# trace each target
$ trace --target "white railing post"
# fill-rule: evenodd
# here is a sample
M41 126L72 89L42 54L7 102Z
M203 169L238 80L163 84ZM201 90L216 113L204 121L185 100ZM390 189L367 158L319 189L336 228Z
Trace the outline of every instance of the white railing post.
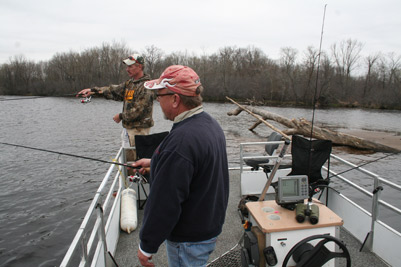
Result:
M82 259L81 263L83 260L85 267L89 266L88 259L88 255L85 239L85 234L84 234L81 240L82 250Z
M98 229L98 237L100 241L101 241L103 246L104 260L105 261L104 263L106 267L107 251L107 245L106 241L105 228L103 214L103 209L100 203L99 203L96 205L97 215L100 220L100 225Z

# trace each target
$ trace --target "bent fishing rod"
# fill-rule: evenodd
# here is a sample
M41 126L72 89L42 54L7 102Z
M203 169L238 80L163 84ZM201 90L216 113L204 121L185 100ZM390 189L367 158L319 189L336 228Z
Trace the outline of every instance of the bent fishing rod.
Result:
M108 161L94 158L90 157L72 154L61 152L50 150L21 145L17 144L8 143L4 142L0 142L0 144L5 145L11 146L28 149L45 152L61 155L79 158L89 160L105 163L109 164L113 164L129 168L134 169L139 169L142 167L136 167L130 166L127 164L112 161Z

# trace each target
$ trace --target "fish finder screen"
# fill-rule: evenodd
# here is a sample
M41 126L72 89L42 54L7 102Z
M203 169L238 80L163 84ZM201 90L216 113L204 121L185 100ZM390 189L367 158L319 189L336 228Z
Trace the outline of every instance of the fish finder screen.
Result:
M276 197L276 201L279 205L286 204L302 202L303 200L308 198L309 188L308 183L308 179L306 175L301 175L297 176L293 176L279 177L278 180L277 190Z
M294 196L298 196L299 194L299 180L297 179L287 179L283 181L281 185L282 186L281 191L282 189L282 196L285 197Z

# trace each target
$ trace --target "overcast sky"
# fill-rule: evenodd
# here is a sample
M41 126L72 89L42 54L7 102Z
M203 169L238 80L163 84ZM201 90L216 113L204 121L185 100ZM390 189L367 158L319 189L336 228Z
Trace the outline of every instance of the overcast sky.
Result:
M331 45L349 39L356 40L364 44L362 52L365 56L379 52L401 54L401 0L329 0L325 1L311 0L145 0L96 0L0 0L0 64L7 63L11 57L22 55L30 61L50 60L56 53L73 51L81 52L88 48L99 47L104 43L120 42L139 52L152 45L162 49L165 53L182 52L194 53L198 55L215 53L221 48L228 46L245 48L249 46L259 48L272 59L277 59L280 54L280 48L287 47L297 48L301 55L308 46L319 47L324 8L327 3L322 49L328 52Z

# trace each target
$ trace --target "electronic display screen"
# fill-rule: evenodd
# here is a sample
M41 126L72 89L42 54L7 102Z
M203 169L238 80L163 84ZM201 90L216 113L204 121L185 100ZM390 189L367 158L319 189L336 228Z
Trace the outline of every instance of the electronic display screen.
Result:
M298 196L299 194L299 180L297 179L287 179L283 181L281 185L282 186L281 191L282 189L282 195L283 197Z
M295 203L302 202L303 200L308 198L309 189L308 184L308 179L306 175L300 175L296 176L292 176L280 177L279 176L278 181L276 196L276 201L279 205L284 204Z

